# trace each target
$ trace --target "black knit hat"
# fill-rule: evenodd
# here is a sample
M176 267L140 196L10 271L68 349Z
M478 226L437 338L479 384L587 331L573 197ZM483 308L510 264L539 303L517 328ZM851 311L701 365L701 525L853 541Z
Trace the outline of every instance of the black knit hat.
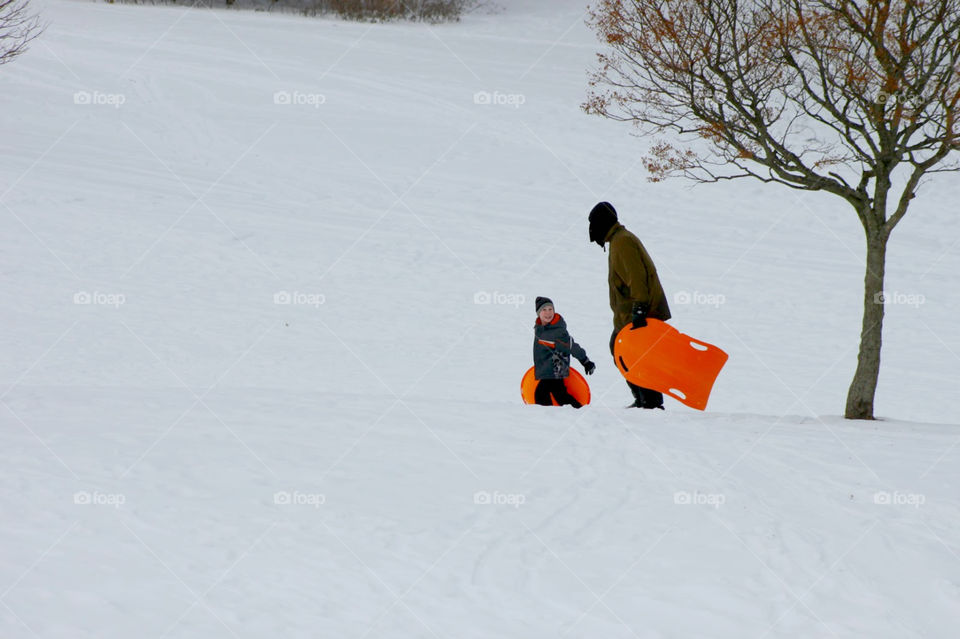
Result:
M591 242L595 242L603 248L605 239L611 228L618 222L617 213L613 205L608 202L599 202L591 211L589 215L589 238Z
M535 301L535 309L538 314L543 306L548 304L553 306L552 300L546 297L538 296Z

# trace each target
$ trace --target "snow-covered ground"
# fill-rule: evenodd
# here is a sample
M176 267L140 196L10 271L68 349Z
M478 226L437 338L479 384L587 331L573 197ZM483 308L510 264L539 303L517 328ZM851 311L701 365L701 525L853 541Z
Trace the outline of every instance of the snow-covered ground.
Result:
M0 70L0 438L0 637L459 637L676 637L955 637L960 623L960 431L953 401L959 380L957 178L945 175L927 185L892 239L878 423L848 422L839 417L855 362L862 281L862 231L842 201L744 182L693 189L681 182L650 185L639 161L646 144L624 126L583 115L579 108L597 44L583 23L584 6L567 0L528 0L451 25L373 25L262 14L48 0L42 7L50 26L25 56ZM656 260L680 330L722 346L731 356L704 414L670 401L664 414L622 410L630 398L606 351L610 328L604 252L587 242L586 213L601 198L613 202ZM529 358L535 295L549 295L599 368L591 380L595 402L581 411L523 406L517 388Z

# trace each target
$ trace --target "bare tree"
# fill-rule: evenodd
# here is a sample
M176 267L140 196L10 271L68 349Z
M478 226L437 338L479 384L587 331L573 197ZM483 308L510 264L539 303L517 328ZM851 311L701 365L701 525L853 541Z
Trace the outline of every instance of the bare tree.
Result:
M958 106L960 99L960 0L747 0L599 0L588 22L610 50L599 55L600 66L590 77L591 92L583 108L589 113L635 123L644 135L672 133L676 142L658 140L644 160L654 182L676 175L704 183L748 177L807 191L824 191L845 199L855 210L866 235L866 269L858 365L846 399L845 417L872 420L880 363L886 247L891 232L904 216L925 175L960 169L948 156L960 148Z
M39 35L42 30L39 18L28 11L28 0L0 0L0 65L8 63L25 51L29 42Z

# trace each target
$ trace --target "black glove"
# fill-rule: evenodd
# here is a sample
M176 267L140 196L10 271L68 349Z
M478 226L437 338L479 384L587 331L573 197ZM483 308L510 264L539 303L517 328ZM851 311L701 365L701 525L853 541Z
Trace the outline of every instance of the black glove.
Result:
M588 360L583 364L585 373L587 375L592 375L595 370L596 366L592 361Z
M633 307L632 312L632 328L635 329L647 326L646 316L647 310L647 305L642 302L636 302Z

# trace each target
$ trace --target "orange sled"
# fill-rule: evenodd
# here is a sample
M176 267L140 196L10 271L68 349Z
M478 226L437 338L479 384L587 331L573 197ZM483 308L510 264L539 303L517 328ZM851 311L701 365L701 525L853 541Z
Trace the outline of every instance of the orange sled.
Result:
M659 320L647 318L647 326L635 329L629 324L618 333L614 347L614 357L617 367L626 380L636 385L664 393L693 408L700 410L705 409L715 380L728 358L728 354L718 347L681 333L675 328Z
M571 367L569 371L569 375L565 380L565 386L568 392L578 401L585 406L589 404L591 397L589 385L583 376L576 370ZM538 382L535 377L535 370L532 366L524 375L521 382L521 390L523 401L527 404L535 404L535 392ZM557 404L556 400L551 397L555 406Z

